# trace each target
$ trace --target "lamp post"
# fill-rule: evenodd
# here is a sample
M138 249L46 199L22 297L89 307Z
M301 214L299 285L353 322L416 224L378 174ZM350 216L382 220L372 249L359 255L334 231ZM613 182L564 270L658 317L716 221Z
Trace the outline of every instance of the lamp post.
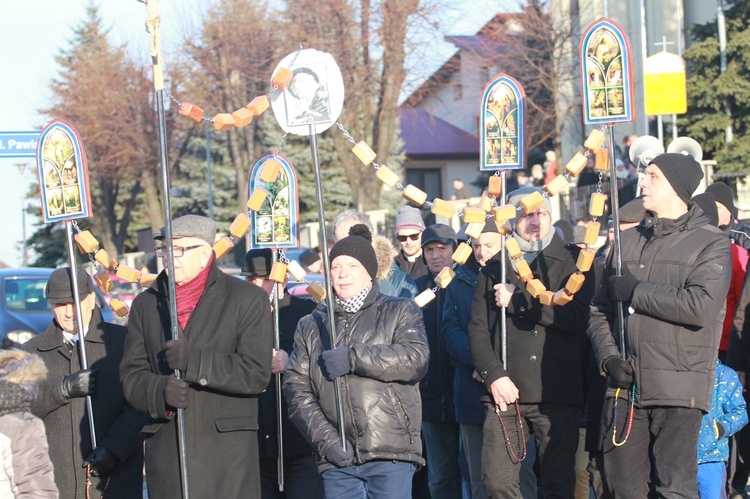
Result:
M22 209L21 208L22 218L22 244L21 267L28 267L28 254L26 231L26 202L24 190L23 177L25 170L29 164L25 162L20 162L16 164L20 174L20 181L21 185L20 194Z

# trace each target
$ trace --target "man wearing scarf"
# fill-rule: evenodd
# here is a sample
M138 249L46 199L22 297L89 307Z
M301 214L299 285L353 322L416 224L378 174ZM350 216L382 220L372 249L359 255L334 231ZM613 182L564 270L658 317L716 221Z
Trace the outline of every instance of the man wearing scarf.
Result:
M586 340L589 306L594 290L594 279L591 271L585 273L585 283L566 305L544 306L526 290L526 285L516 274L513 260L507 260L507 280L503 282L501 276L502 252L498 252L481 270L475 290L468 332L472 359L486 390L483 399L486 412L482 460L483 473L488 496L495 498L520 498L519 473L525 445L520 435L527 438L533 433L538 448L542 493L547 498L573 498L575 485L575 457L579 436L579 428L584 400L581 361L581 343ZM580 249L574 245L566 245L551 227L549 198L545 197L543 206L530 213L522 213L515 221L512 236L517 242L535 278L540 280L547 289L554 292L564 287L570 275L576 272L576 262ZM519 208L523 198L540 190L534 187L525 187L509 193L507 203ZM501 307L506 307L507 349L507 366L502 364Z
M145 464L149 497L182 498L175 408L185 408L186 447L190 492L193 497L260 497L257 437L258 394L265 389L271 376L272 324L268 296L258 287L225 274L218 268L212 249L216 234L215 223L206 217L187 215L173 220L172 228L177 310L180 338L172 341L167 271L162 272L151 287L135 299L131 310L125 353L120 369L125 396L134 407L152 416L156 423L146 427ZM163 228L153 234L159 243L165 238ZM165 258L167 253L163 246L157 246L156 255ZM182 380L174 376L174 369L183 372Z
M388 499L411 497L412 477L416 467L424 464L420 434L421 406L418 382L427 372L429 353L421 312L413 301L381 294L376 279L378 263L371 241L372 235L362 223L350 228L350 235L339 240L330 251L332 285L334 292L336 347L331 349L329 331L330 311L323 306L300 321L296 331L294 348L284 373L283 387L290 418L315 450L326 497L364 497ZM339 377L346 443L342 446L333 380Z

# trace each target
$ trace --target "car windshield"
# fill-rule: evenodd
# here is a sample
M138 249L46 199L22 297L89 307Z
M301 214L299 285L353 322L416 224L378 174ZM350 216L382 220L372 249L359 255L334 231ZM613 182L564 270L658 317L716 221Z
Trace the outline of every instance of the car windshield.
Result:
M48 310L49 308L44 292L48 277L21 277L12 279L5 279L3 287L3 297L6 309L13 310Z

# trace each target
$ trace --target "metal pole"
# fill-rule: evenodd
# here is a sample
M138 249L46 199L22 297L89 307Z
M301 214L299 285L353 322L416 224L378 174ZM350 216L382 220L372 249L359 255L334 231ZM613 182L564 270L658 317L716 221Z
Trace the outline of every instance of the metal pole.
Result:
M501 322L501 347L503 368L508 372L507 357L507 307L502 307L500 316ZM507 264L506 260L507 256L507 252L505 244L505 240L508 236L506 235L502 237L501 256L501 282L506 284L507 276ZM505 204L506 200L506 172L502 170L501 175L502 180L501 185L501 204Z
M172 232L171 225L171 208L169 192L169 180L164 100L164 91L159 89L156 93L160 146L160 157L161 161L163 209L165 222L165 232L164 243L166 251L170 319L171 327L171 338L175 340L179 339L179 324L177 316L176 291ZM178 445L183 492L183 499L189 499L189 490L186 445L186 434L184 408L177 408ZM182 379L182 373L178 370L174 370L175 377Z
M718 35L720 47L720 71L722 75L726 73L727 67L726 42L727 44L724 4L723 0L718 1L717 23ZM733 142L732 112L728 102L725 100L724 105L724 109L725 113L729 119L729 123L725 130L725 143Z
M206 122L205 130L206 146L206 158L207 172L208 194L208 202L209 218L213 220L214 218L214 203L212 181L211 155L210 144L210 131L209 124L210 123Z
M330 265L327 248L327 239L320 168L317 141L317 135L315 134L314 125L309 125L311 149L315 179L316 196L320 236L320 246L322 250L322 259L324 271L326 291L326 302L328 310L329 324L329 333L331 349L336 348L336 333L334 303L330 275ZM339 432L343 452L347 449L340 377L334 378L336 408L339 422Z
M647 44L646 15L645 0L640 0L641 35L641 52L642 56L641 69L642 75L645 67L645 62L648 53ZM649 123L648 116L645 112L645 97L644 100L644 135L649 135ZM612 158L614 153L614 149L612 149Z
M283 493L285 480L284 473L284 462L283 433L282 420L283 416L282 409L282 382L281 373L277 373L275 377L276 403L277 444L278 449L277 468L277 482L279 491ZM280 342L279 291L280 283L274 282L273 293L272 292L273 304L274 328L274 348L278 354L280 350ZM274 264L278 261L278 249L272 252L272 260Z
M613 125L608 124L610 159L610 187L612 203L612 212L614 232L614 255L616 275L622 276L622 259L619 215L619 196L616 172L616 159L613 153L615 149L615 144L613 130ZM616 319L621 357L626 361L626 351L623 303L617 302Z
M68 249L71 272L71 277L76 317L78 336L79 357L82 370L88 369L87 355L86 354L84 332L85 330L82 321L82 317L78 283L77 276L77 270L73 239L72 221L69 220L65 222L67 235ZM97 443L95 431L92 400L90 395L86 395L85 400L86 409L89 425L92 450L97 447Z
M148 20L146 24L147 30L150 34L150 53L152 60L153 75L157 106L161 171L162 175L162 196L165 232L164 237L164 244L166 248L169 308L172 339L179 339L179 325L177 317L176 290L174 275L174 262L169 185L169 177L167 153L166 125L165 120L163 63L161 50L160 21L158 6L158 0L138 0L146 4ZM178 449L183 499L189 499L189 492L185 420L184 409L177 408ZM175 375L178 379L182 379L182 375L179 370L175 370Z

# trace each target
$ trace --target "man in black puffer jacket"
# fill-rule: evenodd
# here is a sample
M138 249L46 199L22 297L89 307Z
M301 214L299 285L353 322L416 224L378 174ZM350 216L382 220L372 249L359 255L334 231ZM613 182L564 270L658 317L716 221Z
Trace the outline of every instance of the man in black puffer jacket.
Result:
M698 497L696 449L702 415L709 409L718 348L732 264L729 239L689 200L703 176L700 165L689 156L668 153L656 157L648 166L641 184L646 217L637 228L622 232L622 276L616 276L612 257L608 261L604 276L609 282L600 286L592 304L589 334L600 370L610 378L610 390L604 412L605 431L603 444L605 481L617 498L670 497ZM626 436L627 403L620 400L616 434L613 438L615 389L621 388L621 398L626 398L634 382L635 386L635 403L632 425L626 445L618 445ZM614 324L617 301L622 302L625 316L625 360L621 354L617 329Z
M329 309L322 307L301 320L297 328L293 353L284 372L283 388L290 419L310 443L318 456L318 468L322 475L326 497L355 497L363 496L389 498L410 496L412 476L416 466L424 464L420 432L421 418L421 403L417 384L427 371L429 353L421 312L411 300L381 295L376 280L377 262L368 228L360 224L351 228L350 235L338 241L330 252L332 285L335 293L336 348L331 349L329 330ZM333 379L340 377L346 446L342 445Z

